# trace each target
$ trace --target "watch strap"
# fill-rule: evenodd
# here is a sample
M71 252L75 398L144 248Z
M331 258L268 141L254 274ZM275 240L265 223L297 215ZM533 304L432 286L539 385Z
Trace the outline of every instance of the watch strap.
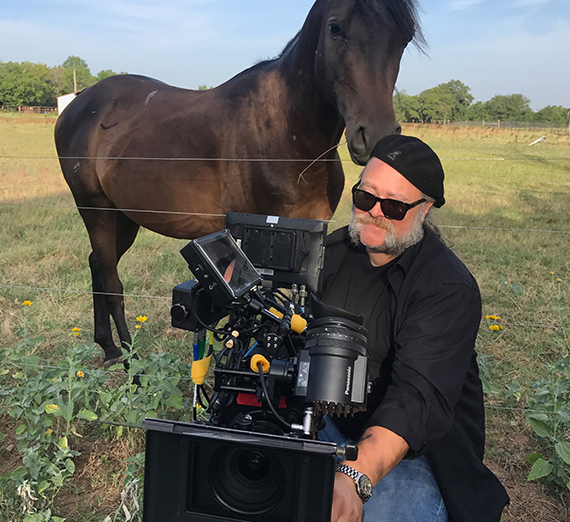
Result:
M352 478L355 483L357 493L359 497L362 501L364 503L369 500L372 492L372 487L370 479L364 473L360 472L349 466L345 464L337 465L336 472L340 472ZM368 488L363 488L362 485L363 482L367 483Z

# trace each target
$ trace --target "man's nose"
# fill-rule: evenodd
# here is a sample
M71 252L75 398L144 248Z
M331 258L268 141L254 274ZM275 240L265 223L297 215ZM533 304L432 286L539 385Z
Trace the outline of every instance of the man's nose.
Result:
M369 212L370 215L375 218L378 217L386 217L383 213L381 208L381 204L378 200L373 207Z

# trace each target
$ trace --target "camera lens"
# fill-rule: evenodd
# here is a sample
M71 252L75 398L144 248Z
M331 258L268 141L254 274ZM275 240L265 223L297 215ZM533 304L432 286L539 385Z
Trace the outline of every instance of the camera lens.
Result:
M211 491L218 502L227 509L235 513L250 515L260 515L272 510L282 501L285 490L286 473L280 460L271 452L262 452L256 449L247 448L225 447L219 449L214 455L210 463L208 471L208 480Z
M269 464L267 459L264 454L255 450L250 451L244 451L238 456L237 467L240 473L246 478L253 481L257 481L261 480L267 476L269 472Z

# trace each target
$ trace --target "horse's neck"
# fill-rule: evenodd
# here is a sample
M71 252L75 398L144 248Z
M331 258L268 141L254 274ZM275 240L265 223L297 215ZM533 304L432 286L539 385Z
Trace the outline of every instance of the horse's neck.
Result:
M302 126L313 126L307 129L307 135L314 136L316 132L322 136L325 143L329 146L337 145L344 128L344 123L335 105L327 101L332 94L321 92L317 86L315 75L315 57L319 42L320 34L324 12L325 0L318 0L311 10L301 30L280 57L274 64L295 102L285 109L289 111L288 120L302 120Z

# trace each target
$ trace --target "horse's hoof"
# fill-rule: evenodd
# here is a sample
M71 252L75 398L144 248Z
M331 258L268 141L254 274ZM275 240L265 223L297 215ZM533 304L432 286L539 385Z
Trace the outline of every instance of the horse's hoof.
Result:
M107 359L106 357L104 361L103 360L103 365L106 369L116 364L124 362L122 360L122 354L118 356L115 356L117 357Z
M108 362L112 362L112 364L116 363L118 359L122 357L122 353L120 349L119 350L116 346L112 346L113 349L109 351L105 350L105 353L104 364L107 364Z

